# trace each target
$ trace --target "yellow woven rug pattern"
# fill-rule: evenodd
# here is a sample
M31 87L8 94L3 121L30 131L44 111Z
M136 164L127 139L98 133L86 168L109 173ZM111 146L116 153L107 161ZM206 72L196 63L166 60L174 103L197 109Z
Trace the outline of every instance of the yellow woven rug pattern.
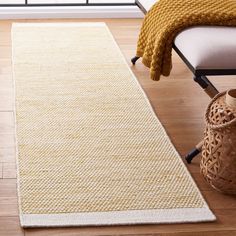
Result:
M18 168L18 189L21 223L23 227L42 226L97 225L147 223L161 223L215 220L210 211L153 111L144 94L126 63L110 32L104 23L32 24L15 23L12 30L13 54L13 62L16 97L16 129Z

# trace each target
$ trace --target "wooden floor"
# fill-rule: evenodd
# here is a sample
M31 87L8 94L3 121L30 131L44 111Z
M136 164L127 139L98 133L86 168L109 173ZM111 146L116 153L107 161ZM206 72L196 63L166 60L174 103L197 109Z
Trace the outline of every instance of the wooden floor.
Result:
M203 235L212 236L231 236L236 235L236 198L231 196L227 196L214 191L203 179L199 172L199 157L190 165L187 166L209 205L217 217L217 221L213 223L181 224L161 225L148 225L104 227L65 228L39 229L21 229L19 224L16 187L15 155L13 105L13 87L11 61L11 39L10 34L12 21L0 21L0 236L18 236L22 235L31 236L54 236L58 235L62 236L93 235L139 235L172 236L176 235L181 236ZM204 126L203 119L204 112L209 99L204 93L192 80L192 76L190 72L178 57L177 55L173 54L173 69L170 77L166 78L162 77L160 82L154 82L149 79L148 69L143 66L140 61L133 68L130 63L130 58L135 54L136 42L141 23L141 20L135 19L130 19L102 20L100 19L96 21L104 21L107 23L129 64L149 98L154 109L162 123L165 127L175 146L182 156L198 142L202 138ZM215 77L212 80L221 91L231 88L236 87L236 77ZM62 21L66 22L79 20L54 20L54 22L58 22Z

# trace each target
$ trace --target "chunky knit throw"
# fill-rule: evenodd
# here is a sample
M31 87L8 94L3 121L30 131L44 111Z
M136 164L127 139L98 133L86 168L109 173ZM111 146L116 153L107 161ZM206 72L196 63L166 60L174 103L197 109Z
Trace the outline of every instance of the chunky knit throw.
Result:
M143 64L150 68L150 75L152 80L159 80L160 75L169 76L172 65L171 58L172 44L177 34L184 29L191 26L202 25L234 26L236 26L236 0L165 0L161 0L152 6L152 7L146 15L143 23L139 37L136 56L142 57Z

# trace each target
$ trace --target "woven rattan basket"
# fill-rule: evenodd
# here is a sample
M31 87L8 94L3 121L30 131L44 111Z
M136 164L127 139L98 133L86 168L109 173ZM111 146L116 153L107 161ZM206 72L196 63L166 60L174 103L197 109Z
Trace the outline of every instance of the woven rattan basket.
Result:
M212 100L207 109L205 117L206 123L204 142L202 152L202 157L200 165L201 172L206 180L210 183L212 187L222 192L230 194L236 194L236 89L221 93L220 93Z

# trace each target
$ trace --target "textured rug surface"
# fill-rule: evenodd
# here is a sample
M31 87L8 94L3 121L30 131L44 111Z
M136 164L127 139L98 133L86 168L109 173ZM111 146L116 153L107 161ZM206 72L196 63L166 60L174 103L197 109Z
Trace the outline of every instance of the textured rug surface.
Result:
M15 23L12 28L13 62L16 103L16 128L18 175L18 191L21 225L25 227L42 226L67 226L160 223L210 221L215 219L164 130L154 113L147 99L125 61L109 30L104 23L68 23L62 24L38 23Z

